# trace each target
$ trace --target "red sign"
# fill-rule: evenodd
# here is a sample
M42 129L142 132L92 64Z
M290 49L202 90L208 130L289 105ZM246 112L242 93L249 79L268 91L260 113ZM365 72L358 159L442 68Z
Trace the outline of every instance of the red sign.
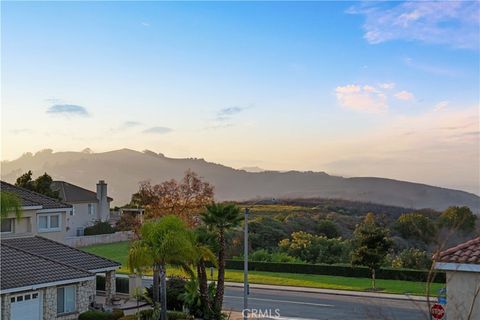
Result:
M437 303L431 307L431 314L434 319L442 319L445 315L445 310L443 306Z

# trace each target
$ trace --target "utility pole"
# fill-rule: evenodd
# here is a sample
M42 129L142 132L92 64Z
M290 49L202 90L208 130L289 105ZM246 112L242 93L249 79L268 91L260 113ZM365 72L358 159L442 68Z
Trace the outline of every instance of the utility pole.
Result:
M246 320L248 319L248 296L249 292L248 275L248 221L249 209L245 207L244 220L244 306L242 314L243 314L243 319Z

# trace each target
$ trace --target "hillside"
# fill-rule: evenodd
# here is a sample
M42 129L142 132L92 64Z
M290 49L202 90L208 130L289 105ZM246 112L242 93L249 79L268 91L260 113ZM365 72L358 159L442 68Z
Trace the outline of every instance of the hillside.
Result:
M232 168L198 159L173 159L150 151L142 152L126 149L102 153L80 152L54 152L47 150L34 154L28 153L15 160L2 162L2 179L11 182L22 173L30 169L37 175L47 171L55 180L65 180L89 189L95 189L96 182L100 179L106 180L109 186L109 194L115 199L114 204L119 205L127 203L130 199L131 194L137 190L139 181L149 180L156 183L172 178L180 179L186 169L192 169L215 186L215 193L218 200L243 200L272 197L281 198L333 198L357 201L361 201L412 208L430 208L440 210L452 205L466 205L476 212L480 212L480 197L467 192L396 180L369 177L347 178L329 175L323 172L300 172L296 171L282 172L273 171L249 172Z

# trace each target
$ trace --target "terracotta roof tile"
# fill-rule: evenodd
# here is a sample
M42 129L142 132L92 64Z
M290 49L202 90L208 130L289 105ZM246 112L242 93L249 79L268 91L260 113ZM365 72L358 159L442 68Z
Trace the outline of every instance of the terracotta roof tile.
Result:
M480 264L480 237L478 237L441 252L435 257L436 262L455 263L476 264Z

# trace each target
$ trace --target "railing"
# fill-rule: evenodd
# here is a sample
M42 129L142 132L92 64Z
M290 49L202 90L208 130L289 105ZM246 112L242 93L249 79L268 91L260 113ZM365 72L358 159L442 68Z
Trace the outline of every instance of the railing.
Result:
M133 231L120 231L110 234L103 234L87 236L83 236L65 237L64 243L70 246L75 247L83 247L98 244L103 244L127 241L131 240L133 236Z

